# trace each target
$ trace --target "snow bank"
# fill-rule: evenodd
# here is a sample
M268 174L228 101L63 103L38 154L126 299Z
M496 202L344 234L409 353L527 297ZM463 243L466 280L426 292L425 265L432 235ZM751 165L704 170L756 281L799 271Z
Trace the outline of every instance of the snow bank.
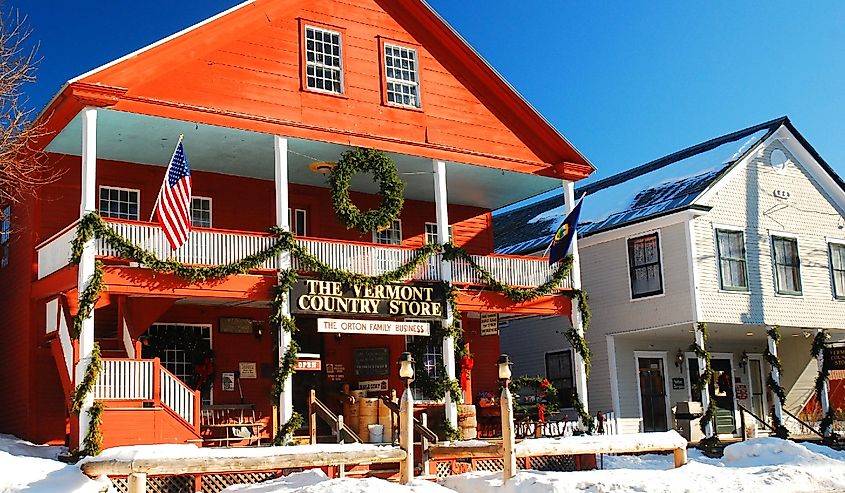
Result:
M665 450L673 450L677 448L686 448L688 442L675 431L671 430L667 432L611 435L587 435L556 438L527 439L516 444L515 449L517 456L523 456L561 454L574 454L603 452L607 453L621 452Z
M109 483L107 479L95 481L88 478L76 466L63 463L56 460L18 455L13 455L4 451L0 451L0 493L7 493L25 492L30 493L92 493L109 490ZM38 453L47 453L41 448L37 448Z
M220 493L374 493L454 493L434 483L422 480L416 480L406 486L375 478L356 479L348 478L335 479L331 480L320 470L308 470L300 473L296 473L277 479L254 485L234 485L225 489Z
M6 434L0 434L0 451L6 452L12 455L19 456L23 456L36 457L48 459L56 459L59 454L66 452L66 447L45 445L37 445L14 436Z

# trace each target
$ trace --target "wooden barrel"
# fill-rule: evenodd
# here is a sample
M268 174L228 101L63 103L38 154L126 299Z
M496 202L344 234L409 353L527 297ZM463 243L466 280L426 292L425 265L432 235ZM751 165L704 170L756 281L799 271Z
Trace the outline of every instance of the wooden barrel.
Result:
M364 443L369 442L369 432L368 425L373 424L378 424L379 400L376 398L362 398L358 400L358 434Z
M476 409L474 405L457 405L458 417L458 426L460 430L462 438L466 440L477 439L477 428Z
M357 434L359 430L359 407L357 399L352 403L350 399L344 401L343 408L344 423Z
M383 425L384 429L383 436L383 441L386 443L392 443L393 439L392 413L388 407L381 401L379 402L378 419L378 423Z

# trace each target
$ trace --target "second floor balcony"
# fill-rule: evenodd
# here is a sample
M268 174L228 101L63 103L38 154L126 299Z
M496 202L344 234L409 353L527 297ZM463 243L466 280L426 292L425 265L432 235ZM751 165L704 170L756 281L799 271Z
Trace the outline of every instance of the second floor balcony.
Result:
M163 259L170 258L189 265L217 265L231 263L272 246L278 237L270 234L207 228L196 228L191 231L189 241L177 250L172 251L159 225L154 223L107 219L107 225L124 238ZM416 249L409 247L306 237L297 237L295 242L327 265L353 273L374 276L394 270L410 262L415 257ZM556 268L548 265L548 258L525 256L492 255L471 255L472 260L505 284L522 287L536 287L546 282L553 274ZM71 254L71 244L77 233L77 223L73 223L37 246L38 266L38 278L42 279L68 265ZM434 255L414 271L406 280L437 282L443 280L440 268L441 255ZM452 264L452 282L462 285L482 285L482 279L466 260L454 260ZM99 238L96 243L97 258L118 260L117 252L105 241ZM279 266L278 258L270 258L257 271L274 272ZM293 269L306 274L308 269L294 254L291 259ZM571 282L569 276L560 284L559 289L570 289Z

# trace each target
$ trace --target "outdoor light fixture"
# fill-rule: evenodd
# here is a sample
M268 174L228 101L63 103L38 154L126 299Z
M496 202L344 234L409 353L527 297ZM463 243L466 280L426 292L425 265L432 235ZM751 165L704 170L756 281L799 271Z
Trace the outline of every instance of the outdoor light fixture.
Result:
M310 164L309 167L310 170L315 173L325 175L332 171L336 167L336 163L332 162L322 161L315 161Z
M403 352L400 356L398 361L399 365L399 375L401 379L405 382L406 386L410 384L414 379L414 366L415 362L411 353L407 352Z
M502 381L505 387L508 380L509 381L512 375L511 365L513 364L510 358L507 354L501 354L497 361L498 369L498 376L500 381Z
M683 350L680 348L678 348L675 357L675 366L679 368L683 365L685 355Z

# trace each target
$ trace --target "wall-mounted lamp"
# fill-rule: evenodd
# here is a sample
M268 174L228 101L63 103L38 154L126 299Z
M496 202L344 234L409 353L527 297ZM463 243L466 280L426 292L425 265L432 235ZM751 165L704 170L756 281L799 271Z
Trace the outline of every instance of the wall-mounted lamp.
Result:
M263 321L257 320L252 320L251 324L254 337L259 340L263 337L264 325Z
M749 357L746 351L744 349L743 351L740 360L740 367L745 373L748 363Z
M684 351L680 348L678 348L675 355L675 366L678 368L682 368L684 362L685 356L685 355Z

